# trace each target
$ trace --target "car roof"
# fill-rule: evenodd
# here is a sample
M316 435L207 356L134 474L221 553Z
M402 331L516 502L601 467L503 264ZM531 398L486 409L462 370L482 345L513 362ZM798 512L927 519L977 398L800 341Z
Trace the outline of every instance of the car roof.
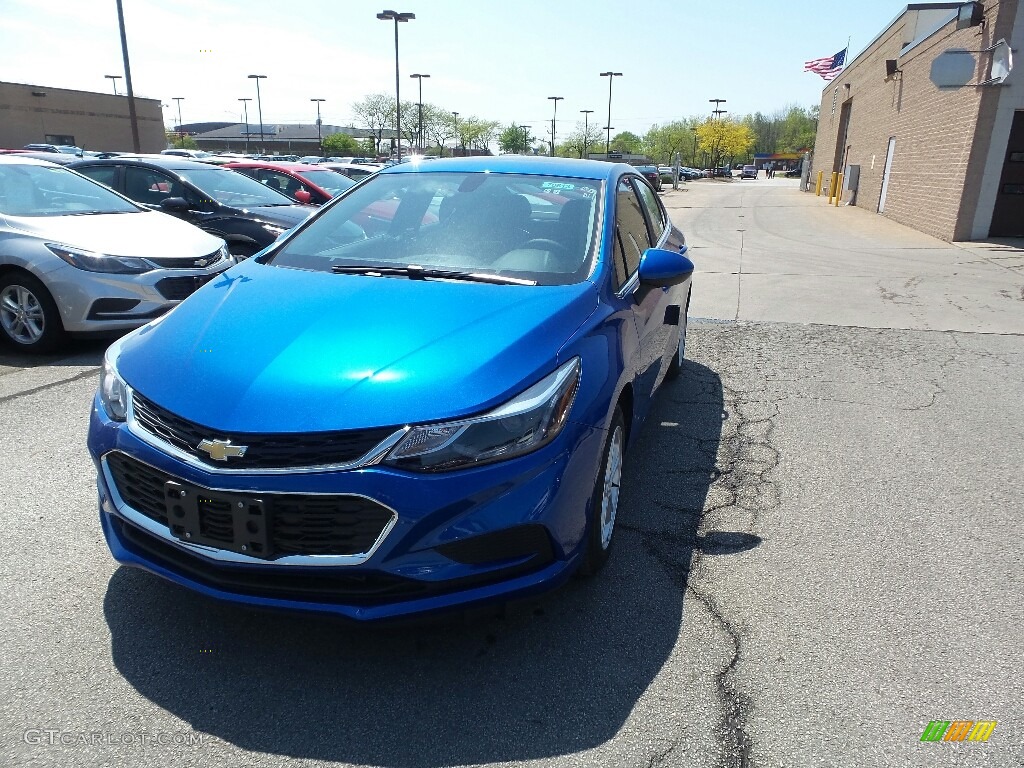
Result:
M92 165L106 165L123 164L128 165L153 166L167 170L182 171L209 169L215 169L220 166L171 155L159 155L148 157L129 157L121 156L112 158L80 160L73 167Z
M50 167L58 167L64 164L56 163L40 158L34 157L29 154L2 154L0 157L0 164L15 165L34 165Z
M586 160L540 156L503 155L499 156L479 156L463 158L446 158L428 163L402 163L383 168L379 174L430 172L485 172L532 175L561 176L599 180L610 180L635 169L628 165L597 160Z
M278 170L282 169L294 172L303 171L330 170L320 167L323 164L311 164L296 162L249 161L232 162L224 164L229 168L262 168L274 170Z

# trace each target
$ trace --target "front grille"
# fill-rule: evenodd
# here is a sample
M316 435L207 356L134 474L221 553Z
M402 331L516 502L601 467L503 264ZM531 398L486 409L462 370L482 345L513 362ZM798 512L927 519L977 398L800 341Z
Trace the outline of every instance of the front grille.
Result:
M294 468L346 464L361 458L395 431L395 427L329 432L260 434L256 433L224 432L189 421L156 404L134 391L132 401L135 420L142 429L212 467L238 469ZM202 440L226 440L237 446L246 445L245 455L218 462L197 448Z
M176 301L185 299L212 279L216 275L208 274L207 275L172 277L163 278L157 282L155 286L158 291L165 299Z
M154 257L146 256L146 260L163 268L174 269L204 269L221 260L221 253L219 249L200 257Z
M105 458L118 493L126 504L152 520L168 527L171 533L182 540L267 559L291 555L359 555L370 551L395 515L391 510L369 499L349 495L263 494L216 491L187 483L121 453L113 452Z

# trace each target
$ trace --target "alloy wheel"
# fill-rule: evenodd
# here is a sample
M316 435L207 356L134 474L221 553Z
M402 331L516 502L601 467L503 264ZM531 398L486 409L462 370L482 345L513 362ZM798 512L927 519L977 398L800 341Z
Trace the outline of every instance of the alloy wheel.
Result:
M611 542L614 529L618 505L622 471L622 439L623 429L617 424L609 442L608 453L605 469L601 504L600 531L600 543L603 550L607 550Z
M0 294L0 324L7 335L16 342L28 345L37 343L42 337L45 331L45 316L43 307L37 297L28 289L21 285L13 284L6 286Z

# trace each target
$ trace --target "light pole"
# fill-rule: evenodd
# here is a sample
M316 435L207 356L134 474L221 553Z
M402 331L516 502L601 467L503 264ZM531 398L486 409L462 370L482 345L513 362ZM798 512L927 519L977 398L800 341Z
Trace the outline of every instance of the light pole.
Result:
M615 76L622 76L621 72L608 71L600 73L600 76L609 78L608 118L606 126L607 135L606 140L606 160L610 150L610 132L612 129L611 120L612 83Z
M325 99L319 98L310 98L311 102L316 102L317 108L317 123L316 121L318 132L318 144L321 157L323 157L322 137L321 130L321 121L320 104L325 101Z
M529 154L529 148L530 143L529 138L529 124L524 124L521 126L523 129L524 150L523 153L524 155Z
M250 98L239 98L238 100L243 103L245 124L245 154L249 154L249 127L247 111L247 103L253 99Z
M554 108L551 133L552 136L550 152L550 156L554 157L555 149L556 118L557 116L557 104L559 100L563 100L565 97L557 96L552 96L547 98L554 101Z
M390 10L385 10L375 16L378 20L394 20L395 56L396 102L396 114L395 127L397 160L401 160L401 126L400 114L401 110L400 89L399 59L398 26L399 22L407 22L415 18L415 13L397 12Z
M133 143L133 150L136 154L141 152L138 123L133 90L123 12L122 0L116 0L116 5L118 17L126 84L129 112Z
M265 148L264 131L259 84L260 79L267 79L266 75L253 74L248 76L248 79L254 79L256 82L256 86L258 110L260 130L260 150L261 154L266 154Z
M588 134L589 114L595 110L581 110L579 111L585 115L585 125L584 138L583 151L580 158L587 156L588 142Z
M458 121L459 113L453 111L452 114L454 118L455 145L453 148L453 157L455 157L455 150L458 146L459 135L458 130Z
M179 140L179 144L182 149L184 146L184 136L182 119L181 114L181 105L180 103L185 97L172 97L177 103L178 114L179 118L178 126Z
M410 75L411 78L416 78L419 82L418 117L418 125L419 147L421 154L424 149L423 124L423 110L422 87L422 79L431 77L429 74L417 74Z
M105 75L104 77L112 80L114 95L117 96L118 94L117 89L117 85L116 80L121 78L123 76L117 75Z
M713 120L721 120L720 115L725 113L728 111L720 109L720 103L726 103L726 99L709 99L709 103L714 103L716 109L712 110ZM718 161L715 156L717 151L713 144L713 149L711 159L711 163L714 169L713 173L717 173Z

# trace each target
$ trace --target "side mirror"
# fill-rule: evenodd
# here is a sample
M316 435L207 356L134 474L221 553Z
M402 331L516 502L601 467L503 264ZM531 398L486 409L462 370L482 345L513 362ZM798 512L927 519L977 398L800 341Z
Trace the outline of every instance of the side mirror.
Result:
M304 189L298 189L294 194L297 201L303 204L310 204L312 200L312 196L311 193Z
M160 208L165 211L171 213L183 213L189 211L190 207L187 201L181 197L169 197L160 201Z
M639 265L638 274L641 284L654 287L665 287L681 283L690 278L695 268L693 262L685 255L686 245L682 251L678 252L655 248L647 249L643 254Z

